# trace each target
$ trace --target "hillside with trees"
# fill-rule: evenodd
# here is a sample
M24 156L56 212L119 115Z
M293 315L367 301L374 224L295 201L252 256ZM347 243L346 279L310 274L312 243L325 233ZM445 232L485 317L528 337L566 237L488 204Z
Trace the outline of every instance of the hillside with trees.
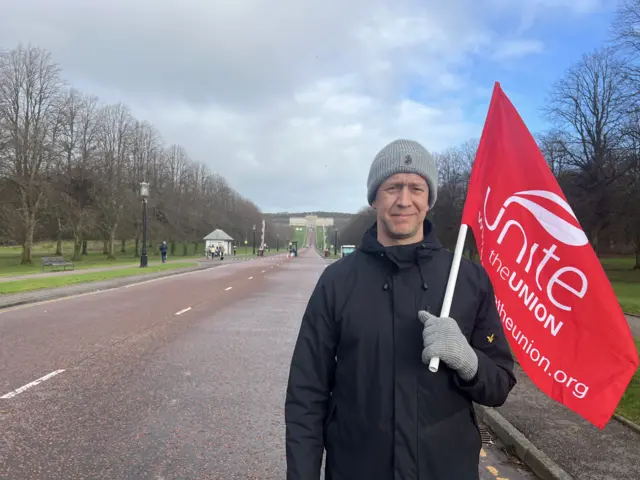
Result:
M292 217L304 217L308 215L315 215L322 218L333 218L334 222L334 226L340 230L346 227L349 223L356 215L352 213L334 212L317 211L313 212L290 212L268 213L263 214L268 221L276 227L283 228L281 227L289 226L289 219Z

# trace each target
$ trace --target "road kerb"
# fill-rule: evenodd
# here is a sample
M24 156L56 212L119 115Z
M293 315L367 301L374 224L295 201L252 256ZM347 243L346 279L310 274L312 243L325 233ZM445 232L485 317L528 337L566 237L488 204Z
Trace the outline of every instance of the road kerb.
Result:
M574 478L564 470L539 449L520 431L495 409L478 405L474 405L476 411L480 420L489 427L506 447L512 449L520 460L531 469L536 476L543 480L571 480Z
M631 421L620 415L614 413L613 417L614 419L623 424L629 428L640 434L640 425L637 424Z

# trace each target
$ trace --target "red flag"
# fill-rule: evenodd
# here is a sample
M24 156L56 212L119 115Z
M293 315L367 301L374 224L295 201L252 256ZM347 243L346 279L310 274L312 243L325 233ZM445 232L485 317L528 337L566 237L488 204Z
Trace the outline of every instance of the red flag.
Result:
M472 170L462 221L473 230L482 263L491 278L504 331L521 366L534 383L547 395L579 414L598 427L605 428L638 366L638 356L628 324L611 286L597 257L535 141L514 107L496 82L476 158Z

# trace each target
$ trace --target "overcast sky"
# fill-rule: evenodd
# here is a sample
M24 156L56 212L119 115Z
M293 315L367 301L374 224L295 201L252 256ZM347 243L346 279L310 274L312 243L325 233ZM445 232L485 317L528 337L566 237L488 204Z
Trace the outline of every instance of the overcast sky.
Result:
M614 1L593 0L197 0L0 0L0 48L14 48L19 42L35 44L51 51L69 83L108 102L125 101L137 118L149 120L158 128L166 143L181 143L193 159L205 162L266 212L315 210L356 211L366 204L366 180L369 166L376 152L390 140L401 137L419 140L428 150L439 151L480 135L494 80L499 80L532 131L545 127L539 111L551 85L573 61L605 39Z

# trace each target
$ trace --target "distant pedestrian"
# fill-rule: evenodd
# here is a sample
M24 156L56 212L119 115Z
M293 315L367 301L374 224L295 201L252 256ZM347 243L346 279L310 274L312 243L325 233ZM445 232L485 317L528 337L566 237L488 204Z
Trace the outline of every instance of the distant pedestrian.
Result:
M438 174L433 156L415 141L397 140L383 148L373 160L368 177L368 202L376 210L377 220L364 235L359 249L325 268L306 307L292 358L285 404L287 480L319 479L323 452L326 448L326 479L426 480L437 479L465 480L478 478L481 440L472 402L493 407L502 405L516 382L513 372L513 361L496 306L492 285L482 265L462 259L450 318L438 318L454 254L440 245L431 222L424 217L436 202ZM441 359L439 371L432 374L427 365L433 356Z
M161 257L162 263L165 263L166 262L167 254L168 247L166 241L163 241L160 246Z

